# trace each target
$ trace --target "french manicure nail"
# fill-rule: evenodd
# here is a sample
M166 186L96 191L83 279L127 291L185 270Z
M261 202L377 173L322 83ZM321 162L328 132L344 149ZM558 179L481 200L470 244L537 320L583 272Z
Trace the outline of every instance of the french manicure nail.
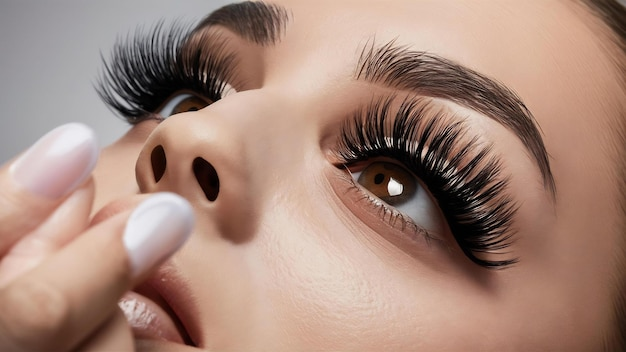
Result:
M48 133L41 138L11 165L10 172L15 182L34 194L53 199L59 198L69 193L89 176L96 164L99 152L95 134L90 128L83 124L77 123L70 123L58 127Z
M194 224L194 218L193 211L190 205L184 198L172 193L158 193L143 201L132 213L127 223L123 237L123 242L129 256L131 267L131 273L135 278L167 258L180 248L190 235Z

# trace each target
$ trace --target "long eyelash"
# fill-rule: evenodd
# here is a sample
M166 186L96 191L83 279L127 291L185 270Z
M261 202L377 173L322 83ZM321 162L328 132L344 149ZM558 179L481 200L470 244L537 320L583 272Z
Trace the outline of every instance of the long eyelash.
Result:
M154 117L154 112L170 97L178 91L187 90L195 92L214 102L220 99L225 86L232 75L233 57L224 53L224 41L214 40L211 44L211 49L207 51L205 43L197 47L185 45L189 38L193 27L176 22L166 26L163 22L159 22L150 31L139 30L116 43L109 62L103 58L104 68L96 83L96 89L102 100L113 110L133 125L149 117Z
M406 98L400 105L395 116L391 113L394 97L374 101L371 105L356 114L343 125L336 154L343 163L350 164L377 157L389 157L402 163L426 184L429 190L438 203L458 244L466 256L476 264L489 268L501 268L516 263L519 259L488 260L480 257L480 253L500 253L511 244L512 236L511 224L516 207L504 191L510 181L502 177L500 161L491 152L490 146L481 145L477 138L468 138L463 122L449 123L450 119L445 113L420 100Z

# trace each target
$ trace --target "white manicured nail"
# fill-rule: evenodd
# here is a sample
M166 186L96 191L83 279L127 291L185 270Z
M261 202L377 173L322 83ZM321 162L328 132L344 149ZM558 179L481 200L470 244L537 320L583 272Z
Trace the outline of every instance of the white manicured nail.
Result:
M180 248L190 235L194 224L194 218L192 206L183 198L173 193L158 193L143 201L132 213L127 223L123 237L123 241L130 259L132 275L136 277L163 261Z
M32 193L49 198L54 199L64 196L73 190L84 181L91 173L96 164L99 152L96 138L94 132L84 124L76 123L70 123L56 128L42 137L11 165L10 172L15 182L25 188Z

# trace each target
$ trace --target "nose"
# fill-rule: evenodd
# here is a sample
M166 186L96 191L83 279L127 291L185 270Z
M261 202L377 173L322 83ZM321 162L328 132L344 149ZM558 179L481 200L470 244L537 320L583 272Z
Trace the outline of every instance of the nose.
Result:
M192 163L192 167L193 175L208 201L212 202L217 199L219 192L219 177L213 165L202 157L196 157ZM151 152L151 165L155 183L159 183L164 175L167 168L167 155L163 146L158 144Z
M191 202L197 212L198 226L211 227L209 231L239 242L249 237L255 225L255 206L249 199L250 188L249 175L245 161L246 155L241 129L229 124L226 119L213 117L210 112L196 111L174 115L160 123L147 140L137 160L135 171L140 192L145 193L160 192L164 191L178 193Z

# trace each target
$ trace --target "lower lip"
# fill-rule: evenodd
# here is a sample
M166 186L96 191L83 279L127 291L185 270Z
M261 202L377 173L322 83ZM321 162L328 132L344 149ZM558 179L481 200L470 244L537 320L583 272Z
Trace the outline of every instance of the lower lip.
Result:
M124 313L133 331L135 338L140 339L146 339L162 341L168 341L181 344L184 344L183 339L171 317L160 307L152 301L134 292L128 292L119 302L118 304Z

